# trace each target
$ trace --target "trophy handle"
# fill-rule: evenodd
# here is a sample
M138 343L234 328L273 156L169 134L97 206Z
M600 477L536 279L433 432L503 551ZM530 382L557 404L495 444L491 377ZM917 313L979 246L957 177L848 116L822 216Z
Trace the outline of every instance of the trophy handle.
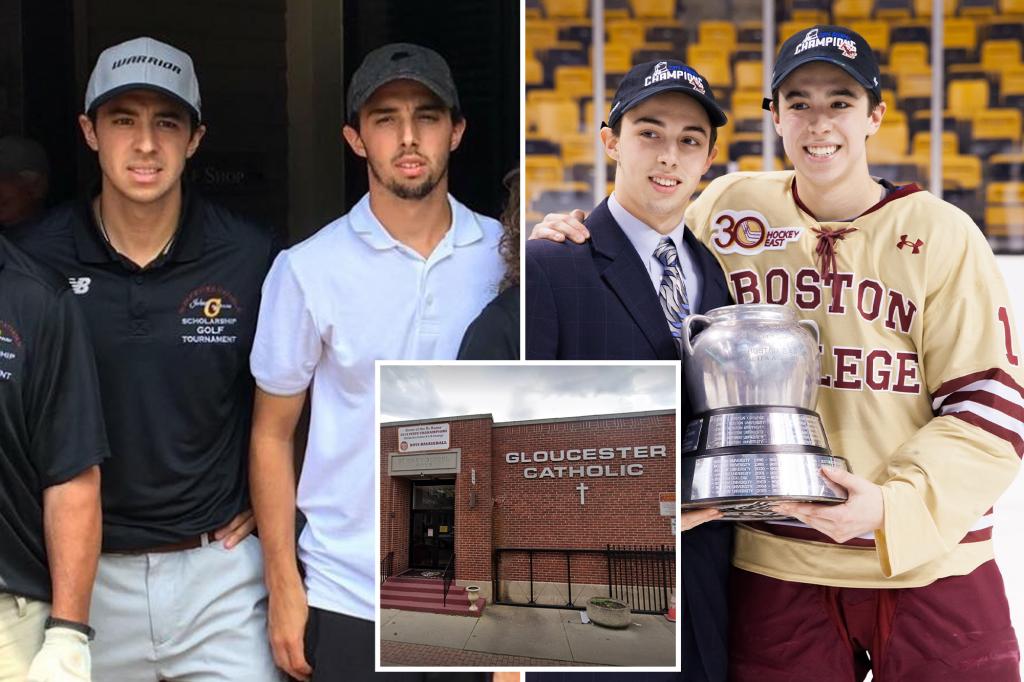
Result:
M806 319L798 320L798 325L802 326L813 334L816 344L820 344L820 332L818 326L814 320Z
M692 346L690 329L693 323L699 321L709 325L713 322L709 317L697 314L693 314L686 317L683 321L681 332L682 345L687 356L692 356L694 351Z

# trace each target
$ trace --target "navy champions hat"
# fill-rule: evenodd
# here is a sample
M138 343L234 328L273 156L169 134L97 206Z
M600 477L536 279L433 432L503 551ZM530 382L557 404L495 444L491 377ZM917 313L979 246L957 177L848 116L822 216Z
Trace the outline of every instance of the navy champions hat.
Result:
M812 62L824 62L832 64L842 69L867 90L881 100L880 71L874 52L868 42L860 35L844 26L818 25L790 36L781 46L773 68L770 92L775 93L786 78L799 67ZM770 100L766 99L763 107L767 110Z
M625 76L618 86L608 118L607 127L614 127L628 110L652 96L666 92L680 92L694 98L705 108L712 126L719 127L725 125L727 117L714 98L714 94L708 81L695 70L677 59L647 62L634 66Z

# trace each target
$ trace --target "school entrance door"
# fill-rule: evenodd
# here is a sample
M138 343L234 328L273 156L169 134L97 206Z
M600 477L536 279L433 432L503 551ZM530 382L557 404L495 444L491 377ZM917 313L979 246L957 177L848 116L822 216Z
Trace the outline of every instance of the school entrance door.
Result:
M444 570L451 558L454 546L454 505L455 487L453 481L426 480L413 482L412 495L412 506L410 526L409 568Z

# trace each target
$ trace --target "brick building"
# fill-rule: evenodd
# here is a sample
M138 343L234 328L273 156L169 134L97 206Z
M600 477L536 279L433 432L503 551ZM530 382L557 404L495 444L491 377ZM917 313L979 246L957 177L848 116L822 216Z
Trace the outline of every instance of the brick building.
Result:
M578 603L588 593L607 595L611 569L607 546L658 546L674 552L673 518L676 465L676 414L673 410L495 423L490 414L483 414L381 424L381 560L393 576L413 569L439 575L454 554L455 585L476 585L490 602L495 587L503 600L514 601L533 601L550 604Z

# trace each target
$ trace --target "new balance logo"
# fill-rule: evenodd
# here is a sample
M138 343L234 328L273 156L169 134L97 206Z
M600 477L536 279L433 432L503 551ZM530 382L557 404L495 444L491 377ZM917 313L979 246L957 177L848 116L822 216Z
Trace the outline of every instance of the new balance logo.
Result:
M77 295L83 295L88 293L91 283L91 277L69 277L68 280L73 293Z
M897 243L897 248L902 250L905 246L912 248L912 254L918 254L924 243L920 238L913 242L909 242L907 233L900 236L900 242Z

